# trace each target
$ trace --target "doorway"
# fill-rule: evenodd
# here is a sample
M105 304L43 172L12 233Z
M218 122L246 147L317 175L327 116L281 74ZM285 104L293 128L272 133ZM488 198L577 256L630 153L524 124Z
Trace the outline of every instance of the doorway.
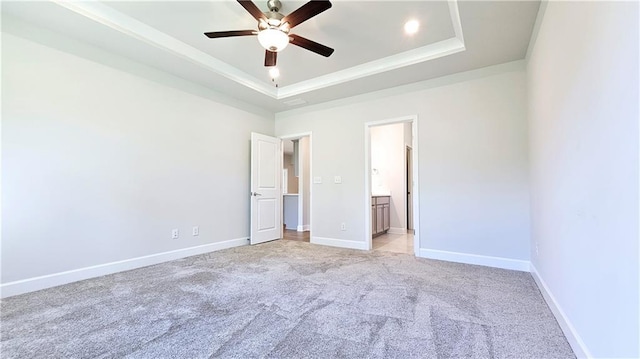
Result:
M283 199L283 239L309 242L311 233L311 194L312 190L311 183L311 133L281 137L283 145L282 187Z
M416 200L418 191L417 170L417 116L409 117L365 123L365 174L366 182L365 186L366 196L365 206L366 210L365 223L369 249L405 253L418 255L419 251L418 210Z
M413 164L413 157L412 148L407 145L405 152L405 176L406 202L406 225L407 233L414 234L413 227L413 195L412 191L413 183L413 176L412 172Z

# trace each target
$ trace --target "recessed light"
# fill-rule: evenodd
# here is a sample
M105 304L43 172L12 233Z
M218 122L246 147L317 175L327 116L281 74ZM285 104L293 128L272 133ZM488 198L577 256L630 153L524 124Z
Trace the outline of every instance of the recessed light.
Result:
M269 74L272 79L275 79L279 77L280 73L278 68L276 67L271 67L269 70Z
M419 26L420 25L418 21L416 20L410 20L406 22L404 26L405 33L408 35L412 35L418 32Z

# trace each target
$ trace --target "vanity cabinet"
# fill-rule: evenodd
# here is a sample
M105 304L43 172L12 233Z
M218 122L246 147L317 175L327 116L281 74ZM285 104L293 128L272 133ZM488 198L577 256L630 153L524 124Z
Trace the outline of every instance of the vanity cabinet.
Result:
M385 233L389 230L390 226L390 196L372 196L371 212L372 234L374 237Z

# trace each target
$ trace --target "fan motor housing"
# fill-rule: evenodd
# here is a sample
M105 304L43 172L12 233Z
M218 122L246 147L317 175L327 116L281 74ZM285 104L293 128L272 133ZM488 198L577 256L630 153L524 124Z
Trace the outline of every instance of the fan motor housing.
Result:
M279 12L282 6L281 2L278 0L268 0L267 3L268 8L270 12Z

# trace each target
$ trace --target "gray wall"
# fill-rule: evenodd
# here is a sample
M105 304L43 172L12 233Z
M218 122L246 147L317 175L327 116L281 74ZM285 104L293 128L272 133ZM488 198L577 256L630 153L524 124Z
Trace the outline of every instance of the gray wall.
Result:
M283 210L284 214L283 218L286 229L293 230L297 230L298 222L298 195L284 195L283 198Z
M638 196L638 95L638 2L549 2L540 29L528 66L528 82L531 154L532 204L532 262L553 297L577 336L576 345L583 345L587 353L599 358L639 358L639 313Z
M2 283L9 282L216 242L249 237L249 165L250 131L273 135L273 118L253 114L162 85L46 46L2 33ZM170 239L172 228L180 228L181 234L178 240ZM200 236L191 236L191 226L200 226Z
M314 177L322 176L323 184L314 184L312 210L313 236L357 242L365 242L365 173L364 122L389 119L407 115L418 115L419 132L417 138L420 144L419 151L420 210L421 248L527 260L530 254L527 140L525 76L522 62L453 76L424 84L426 88L394 94L386 92L379 96L370 95L357 99L347 99L345 104L339 102L276 114L276 133L280 135L313 132L312 159ZM334 175L342 175L342 184L333 184ZM347 231L340 231L340 223L346 222Z

